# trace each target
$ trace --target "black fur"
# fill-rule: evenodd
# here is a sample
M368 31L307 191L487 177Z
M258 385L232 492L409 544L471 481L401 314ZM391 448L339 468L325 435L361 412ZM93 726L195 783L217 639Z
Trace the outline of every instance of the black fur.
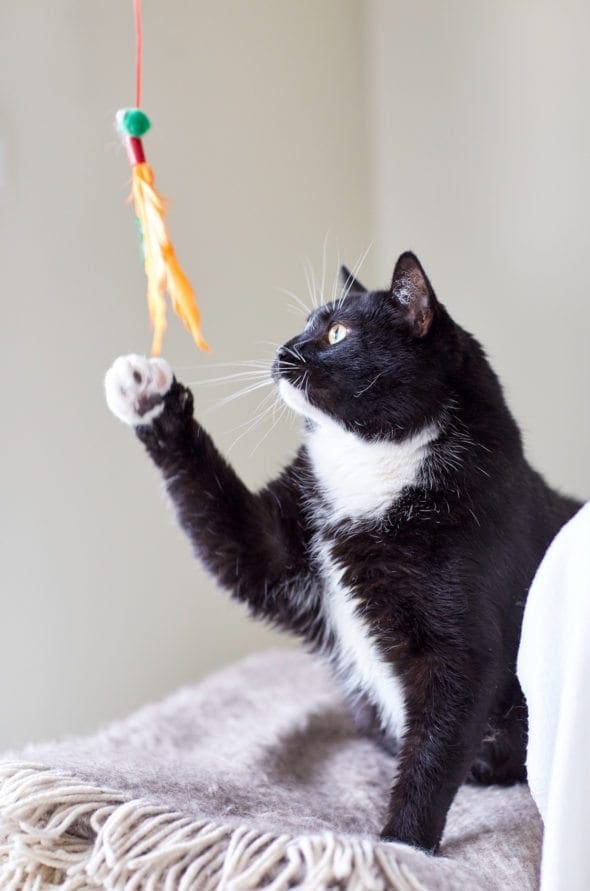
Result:
M525 780L526 708L514 670L524 605L532 577L551 539L580 505L550 489L524 458L519 430L504 401L501 387L478 342L449 317L413 254L404 254L398 261L390 290L369 293L346 272L348 296L313 313L304 331L279 350L273 374L305 389L309 402L366 440L402 440L433 423L440 429L416 486L406 489L383 518L332 525L303 445L290 467L257 494L251 493L219 454L209 436L193 418L193 395L176 380L166 397L163 413L152 423L135 428L163 475L180 521L201 560L234 597L246 603L253 614L300 636L311 647L329 653L336 644L322 614L322 580L312 546L314 535L331 527L332 554L344 568L343 582L354 592L384 660L391 660L406 692L408 718L383 837L436 851L449 807L461 782L508 783ZM330 347L326 332L335 320L347 326L347 339ZM369 730L375 715L371 703L361 703L362 719Z

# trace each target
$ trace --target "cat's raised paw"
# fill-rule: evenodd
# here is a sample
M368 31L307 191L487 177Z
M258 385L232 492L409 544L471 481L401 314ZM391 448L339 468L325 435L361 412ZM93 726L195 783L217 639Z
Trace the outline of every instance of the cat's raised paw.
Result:
M164 397L172 385L173 375L169 364L163 358L148 358L139 355L131 354L117 358L106 374L104 383L107 404L113 413L123 422L133 426L150 424L162 411L164 406Z

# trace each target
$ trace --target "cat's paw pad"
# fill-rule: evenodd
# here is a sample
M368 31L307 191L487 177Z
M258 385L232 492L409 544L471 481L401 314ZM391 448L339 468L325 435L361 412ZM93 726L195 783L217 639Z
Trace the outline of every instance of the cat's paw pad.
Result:
M133 426L149 424L162 412L164 405L164 397L172 385L173 375L169 364L163 358L149 358L132 354L117 358L106 374L104 383L107 404L113 413L123 422Z

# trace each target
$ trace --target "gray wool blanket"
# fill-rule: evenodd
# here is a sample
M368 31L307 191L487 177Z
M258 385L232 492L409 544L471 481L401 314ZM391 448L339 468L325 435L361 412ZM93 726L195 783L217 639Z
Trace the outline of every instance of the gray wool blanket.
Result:
M38 745L0 760L0 889L20 889L167 889L220 889L238 891L249 889L350 889L354 891L421 891L435 889L524 891L538 887L541 823L527 788L462 788L451 809L440 856L434 857L400 844L380 842L378 836L395 767L393 759L355 731L324 665L299 651L276 651L253 656L89 736Z

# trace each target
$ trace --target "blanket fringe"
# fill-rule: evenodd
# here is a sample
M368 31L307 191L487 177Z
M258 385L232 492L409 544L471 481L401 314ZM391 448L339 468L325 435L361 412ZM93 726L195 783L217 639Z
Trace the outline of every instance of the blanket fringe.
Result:
M143 889L173 891L291 891L425 891L422 885L396 857L392 846L326 832L313 836L274 835L245 827L193 819L107 789L98 788L36 763L4 762L0 764L0 887L5 891L79 891L98 888L128 891Z

